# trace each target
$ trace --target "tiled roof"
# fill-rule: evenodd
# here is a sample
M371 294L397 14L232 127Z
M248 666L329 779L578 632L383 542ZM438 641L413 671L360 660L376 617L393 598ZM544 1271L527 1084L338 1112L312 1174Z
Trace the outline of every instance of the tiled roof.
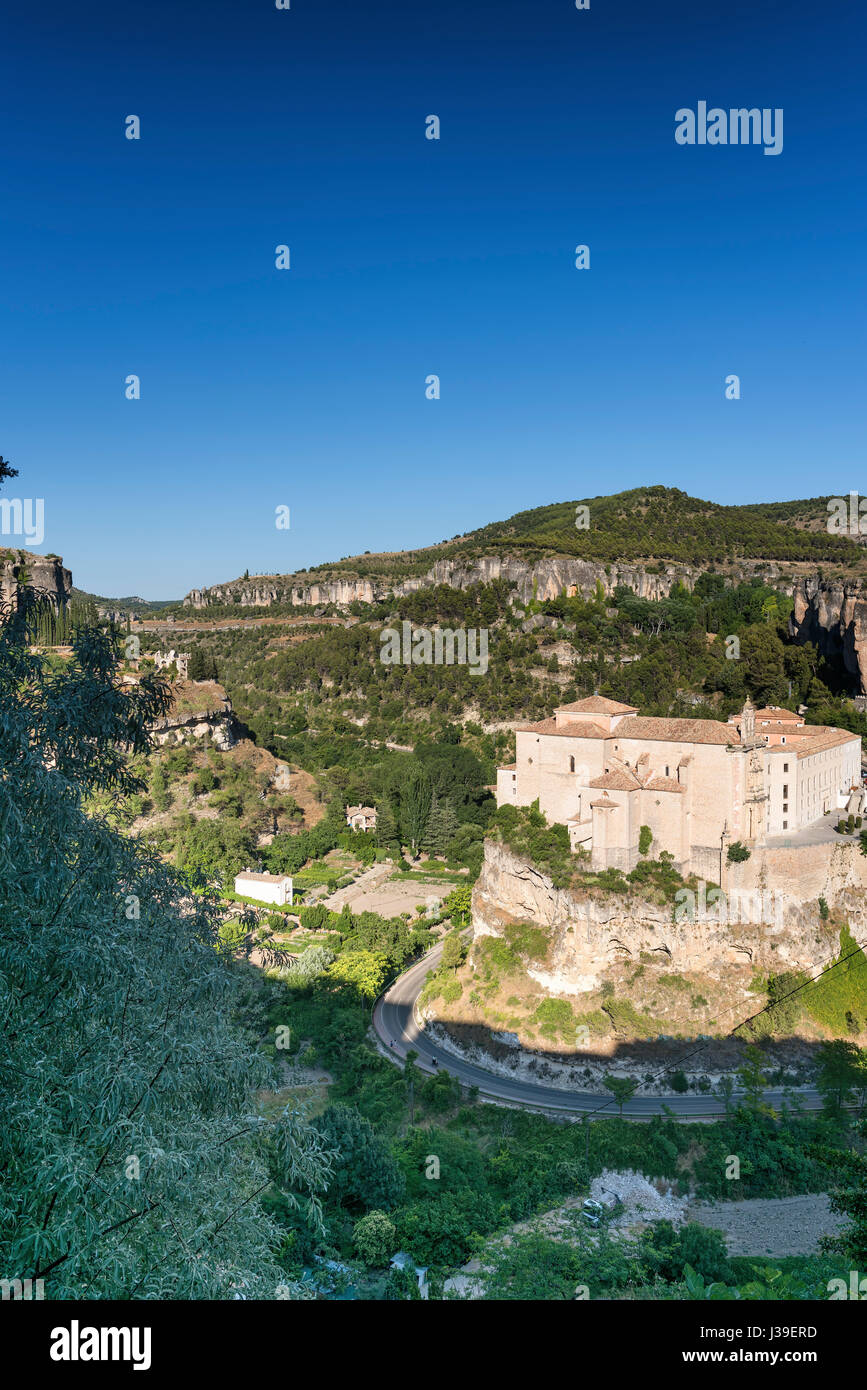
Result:
M591 722L573 722L562 728L557 728L555 718L550 718L539 722L517 726L516 732L525 732L566 737L594 739L607 739L613 736L601 726Z
M658 776L647 783L645 789L649 791L654 791L673 792L685 794L686 788L674 779L670 777Z
M631 773L621 770L616 770L605 773L589 782L589 787L596 789L606 789L627 791L640 789L641 783Z
M673 741L685 743L724 745L732 746L741 743L738 734L731 726L718 721L693 718L662 718L637 716L623 719L612 736L621 739Z
M247 882L256 882L276 884L281 884L291 876L283 874L258 873L246 871L236 875L236 881Z
M793 744L783 751L794 751L799 759L838 747L852 740L859 740L859 736L843 730L816 726L812 726L819 729L818 736L811 736L805 743Z
M594 713L610 715L636 713L638 708L599 696L595 695L569 704L558 707L558 712Z

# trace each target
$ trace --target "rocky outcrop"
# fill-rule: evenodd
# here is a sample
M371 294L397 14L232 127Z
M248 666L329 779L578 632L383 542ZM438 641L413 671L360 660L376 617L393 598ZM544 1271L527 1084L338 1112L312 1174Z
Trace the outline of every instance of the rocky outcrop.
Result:
M712 902L706 913L697 912L694 920L675 921L673 905L659 905L642 898L592 890L586 893L556 889L548 876L497 842L486 841L483 868L472 895L474 936L499 935L512 923L528 923L544 929L550 942L546 961L527 972L549 992L576 996L599 988L613 962L636 962L648 956L675 971L700 971L719 978L733 965L746 965L757 971L812 970L827 963L838 947L838 933L821 920L817 896L825 896L830 907L846 913L856 935L867 919L864 860L856 844L830 847L826 871L811 886L820 889L815 899L790 892L771 898L775 884L764 882L766 913L740 912L745 919L721 922ZM804 849L805 860L815 861L815 847ZM791 873L792 865L788 859L780 872Z
M854 694L867 694L867 595L859 585L822 580L816 577L804 577L796 580L793 587L794 608L790 623L791 632L799 641L814 643L829 661L842 664L852 678Z
M238 740L237 731L231 702L222 687L213 682L179 682L174 687L174 703L168 715L150 725L156 745L190 742L209 737L214 746L221 751L233 747Z
M298 583L298 576L289 575L247 581L239 580L201 590L193 588L183 600L184 607L203 608L211 604L236 605L242 607L267 607L279 603L302 607L321 605L332 603L343 606L357 600L368 603L374 602L380 595L372 582L365 580L336 580L320 583Z
M400 596L441 584L462 589L500 579L515 583L517 598L525 604L534 598L545 600L571 593L591 598L600 582L605 593L610 595L619 584L632 588L639 596L654 600L667 596L678 581L691 588L700 570L673 564L662 567L660 573L633 565L603 565L567 556L553 556L532 563L521 557L503 554L483 556L472 560L443 559L435 562L426 573L396 582L385 577L347 578L336 576L312 580L296 575L259 577L191 591L182 601L186 607L202 608L212 604L230 604L242 607L264 606L280 603L309 607L333 603L341 608L356 600L369 604L383 599L390 593Z
M521 603L577 594L590 599L600 584L607 597L620 585L630 588L639 596L653 601L667 597L678 582L691 590L702 568L674 562L658 562L651 566L616 562L608 565L574 556L554 555L531 561L522 554L504 550L497 554L435 560L426 572L396 580L387 573L363 577L322 570L314 577L296 574L261 576L190 591L183 600L184 607L202 608L212 604L232 604L243 608L281 603L307 607L330 604L345 606L356 600L366 603L381 601L389 594L400 596L441 584L463 589L501 579L515 584L517 600ZM781 576L779 568L770 562L742 560L726 576L736 583L760 573L771 584ZM413 557L407 554L407 569Z
M22 587L27 586L35 592L46 596L56 609L70 602L72 591L72 577L70 571L64 567L60 556L43 556L23 550L0 548L0 607L4 608L16 603Z

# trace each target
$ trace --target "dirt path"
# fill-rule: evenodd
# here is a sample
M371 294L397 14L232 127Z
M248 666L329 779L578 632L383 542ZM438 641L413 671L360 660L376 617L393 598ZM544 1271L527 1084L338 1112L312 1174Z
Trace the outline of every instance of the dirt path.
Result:
M375 865L352 884L336 892L324 900L326 906L333 911L340 911L345 903L349 903L353 912L371 911L389 919L410 911L414 916L417 905L438 906L452 890L453 884L433 881L426 883L415 880L407 882L392 878L395 870L391 863Z
M827 1194L810 1194L778 1199L754 1199L737 1202L702 1203L692 1202L687 1209L686 1219L723 1231L726 1236L729 1254L737 1256L783 1256L817 1254L819 1239L823 1235L836 1233L847 1223L830 1212Z

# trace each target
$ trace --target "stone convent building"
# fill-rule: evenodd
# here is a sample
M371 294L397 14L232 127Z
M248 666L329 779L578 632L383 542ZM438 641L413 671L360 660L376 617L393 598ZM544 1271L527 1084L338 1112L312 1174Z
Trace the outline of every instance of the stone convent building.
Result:
M802 717L782 708L755 709L750 702L726 723L694 718L644 718L636 708L596 695L556 709L552 718L516 728L516 763L497 772L497 804L531 805L536 799L549 821L566 824L574 852L579 846L590 853L593 871L615 866L628 873L639 860L639 829L647 825L653 834L653 853L670 852L679 871L719 882L729 844L740 841L751 848L762 847L773 837L793 837L831 812L847 808L853 793L861 793L861 739L845 730L805 724Z

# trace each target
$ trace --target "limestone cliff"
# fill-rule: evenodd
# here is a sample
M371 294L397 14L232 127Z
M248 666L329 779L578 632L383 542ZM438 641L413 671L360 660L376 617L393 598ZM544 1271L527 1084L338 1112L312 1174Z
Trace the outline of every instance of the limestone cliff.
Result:
M791 631L800 641L814 643L826 658L843 664L859 694L867 694L867 595L859 585L825 580L809 576L796 579L793 589L794 608L791 619Z
M64 568L60 557L49 555L43 556L24 550L0 548L0 606L4 607L16 603L21 587L25 585L37 592L46 595L56 608L69 602L72 592L72 577L70 571Z
M607 566L568 556L553 556L530 563L520 556L501 554L469 559L445 559L437 561L424 573L395 582L387 577L351 578L334 574L318 579L297 575L258 577L190 591L183 601L185 606L201 609L210 603L233 604L243 607L288 603L297 606L314 606L332 603L342 607L356 600L368 603L379 601L389 593L401 596L442 583L461 589L499 579L516 583L518 599L527 604L534 596L543 600L574 592L591 598L599 582L608 595L619 585L627 585L642 597L655 600L667 596L678 580L691 588L700 570L670 563L659 573L637 565L618 564Z
M832 845L822 857L814 847L803 852L810 865L804 893L792 891L793 853L778 866L766 860L754 868L766 892L781 891L765 921L746 920L721 923L712 909L703 920L675 922L672 905L658 905L639 896L595 891L556 890L548 876L498 843L486 841L483 867L472 897L474 936L499 935L512 923L528 923L544 929L550 940L546 960L527 972L549 992L577 996L599 988L614 963L639 962L643 954L677 971L696 971L720 980L734 964L772 973L798 969L813 970L834 956L839 935L821 920L817 896L825 896L830 907L846 914L857 936L867 919L867 862L854 845Z

